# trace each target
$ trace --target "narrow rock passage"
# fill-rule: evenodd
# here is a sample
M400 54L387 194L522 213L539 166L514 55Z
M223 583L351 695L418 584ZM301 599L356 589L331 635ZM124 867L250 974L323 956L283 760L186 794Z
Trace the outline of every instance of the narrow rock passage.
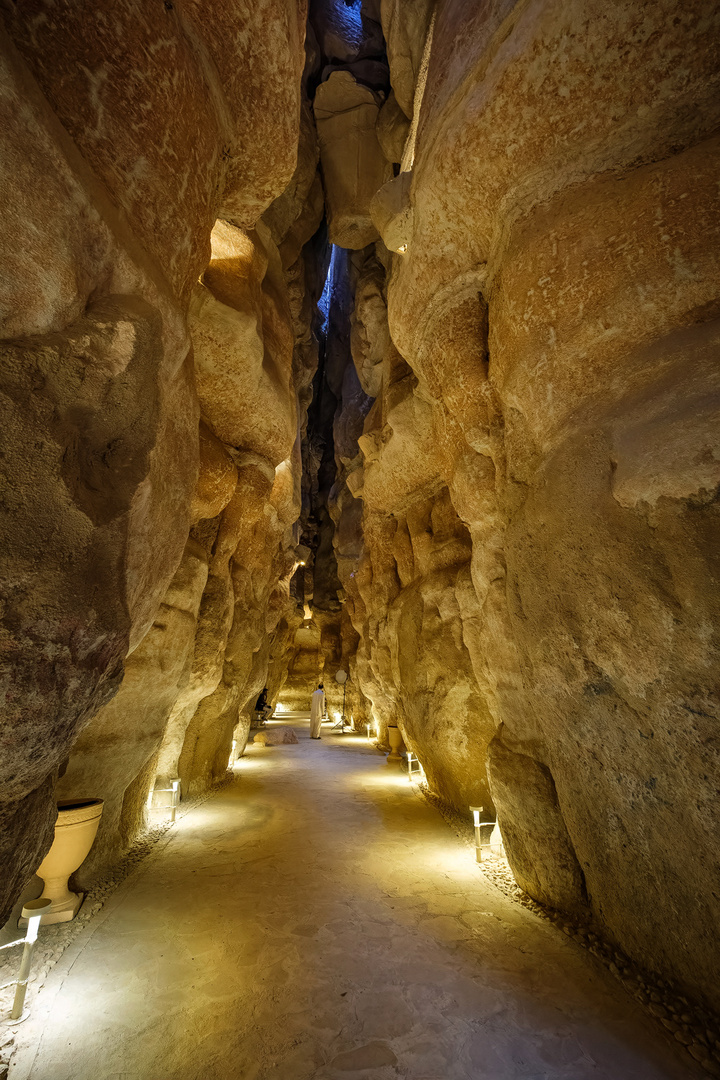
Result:
M26 1044L11 1072L12 1080L324 1080L343 1077L455 1080L675 1078L699 1075L590 956L487 884L468 850L401 774L360 737L324 734L321 742L309 741L307 723L296 722L299 744L249 748L230 785L179 821L170 838L120 889L50 976L25 1031Z

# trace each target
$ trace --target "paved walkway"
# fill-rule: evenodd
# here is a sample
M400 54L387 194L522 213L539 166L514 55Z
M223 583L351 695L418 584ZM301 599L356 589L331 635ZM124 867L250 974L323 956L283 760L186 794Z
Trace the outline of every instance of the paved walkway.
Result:
M556 930L501 895L476 869L472 852L458 841L434 809L361 738L324 734L322 742L310 742L306 723L296 722L299 744L250 749L237 765L235 782L178 822L170 837L117 892L51 974L24 1032L26 1047L11 1072L11 1080L293 1080L515 1080L662 1080L702 1076L590 956Z

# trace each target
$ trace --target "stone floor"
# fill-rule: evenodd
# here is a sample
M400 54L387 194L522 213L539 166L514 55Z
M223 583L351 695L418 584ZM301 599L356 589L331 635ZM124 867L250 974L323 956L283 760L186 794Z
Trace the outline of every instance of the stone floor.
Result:
M654 1080L703 1076L595 960L551 926L510 901L482 877L468 851L413 786L361 737L324 734L322 742L311 742L306 723L295 722L299 744L249 748L229 786L185 816L107 903L52 971L21 1030L21 1046L10 1072L11 1080L380 1080L401 1077L411 1080Z

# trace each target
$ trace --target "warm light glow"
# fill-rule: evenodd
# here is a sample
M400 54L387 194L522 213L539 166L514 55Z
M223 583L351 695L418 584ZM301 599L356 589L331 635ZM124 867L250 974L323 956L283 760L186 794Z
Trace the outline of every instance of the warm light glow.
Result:
M407 243L400 245L397 250L397 252L403 254L406 252L408 247Z
M374 787L383 789L395 787L404 791L410 796L410 791L408 787L406 778L401 769L384 769L379 772L375 769L366 773L358 773L352 782L353 786L360 788ZM374 755L371 760L375 761Z
M421 780L425 780L425 775L423 767L416 755L412 752L408 751L407 756L408 778L411 783L414 776Z
M26 936L25 940L29 943L33 943L37 940L39 928L42 916L42 915L29 917Z
M175 824L177 807L179 800L180 779L173 779L171 782L171 788L170 821Z
M305 601L304 608L304 621L308 621L312 620L312 612L309 603Z
M15 994L10 1017L11 1021L18 1020L22 1017L35 943L37 939L39 926L42 916L50 911L53 902L48 898L40 897L25 904L22 909L22 918L28 920L27 930L23 948L23 953L15 989Z

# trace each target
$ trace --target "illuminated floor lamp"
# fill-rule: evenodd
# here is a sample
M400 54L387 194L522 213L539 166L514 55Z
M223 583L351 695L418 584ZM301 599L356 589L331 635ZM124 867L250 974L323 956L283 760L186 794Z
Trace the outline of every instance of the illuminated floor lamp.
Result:
M161 789L154 789L158 792L165 792L169 793L171 797L170 802L167 807L170 811L169 820L173 824L176 820L177 807L180 799L180 789L181 783L180 779L171 779L171 788Z
M15 996L10 1018L12 1020L19 1020L22 1016L34 949L42 916L50 911L52 904L51 898L41 898L27 902L22 908L22 919L27 921L27 928L20 970L16 986Z
M411 783L414 775L421 779L423 775L423 768L417 756L413 752L409 751L407 753L407 759L408 778Z
M475 836L476 862L482 862L483 858L502 850L500 842L493 839L493 834L496 827L496 821L482 821L481 816L484 812L484 807L470 807L473 817Z

